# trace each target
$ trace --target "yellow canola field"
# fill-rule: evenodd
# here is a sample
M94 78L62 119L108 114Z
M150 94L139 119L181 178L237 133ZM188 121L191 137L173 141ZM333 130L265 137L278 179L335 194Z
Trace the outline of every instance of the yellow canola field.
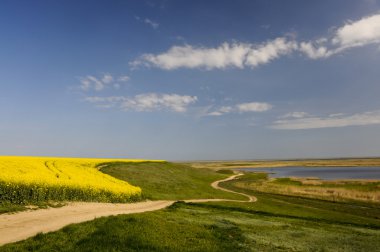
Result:
M124 202L136 200L141 196L141 188L133 186L126 182L115 178L99 171L97 167L103 164L113 162L145 162L148 160L108 159L73 158L37 157L0 157L0 200L17 203L21 203L52 200L75 200L94 201L117 202Z

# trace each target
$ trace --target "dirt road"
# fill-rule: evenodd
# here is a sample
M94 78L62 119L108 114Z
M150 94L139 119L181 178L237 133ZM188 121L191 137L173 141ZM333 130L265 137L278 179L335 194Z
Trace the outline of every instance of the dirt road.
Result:
M212 183L211 186L216 189L222 190L228 192L237 194L242 195L248 198L248 202L256 202L257 200L257 198L253 196L246 194L238 192L233 191L219 186L219 183L229 181L234 179L239 176L240 176L244 175L240 173L235 175L234 175L227 178L223 180L219 180ZM241 201L239 202L243 202L245 201ZM235 201L237 200L232 200Z
M33 236L41 232L45 233L58 230L69 224L84 222L100 217L124 214L140 213L162 209L171 205L176 201L165 200L149 201L135 203L125 204L99 203L83 202L78 202L70 203L64 207L34 210L27 211L11 214L0 214L0 246L5 244L22 240ZM226 179L213 182L211 186L216 189L238 194L245 196L250 200L245 201L218 199L195 199L185 200L185 202L191 202L195 203L199 202L220 201L251 202L255 202L256 198L252 196L223 188L219 186L219 182L229 181L243 174L237 174Z

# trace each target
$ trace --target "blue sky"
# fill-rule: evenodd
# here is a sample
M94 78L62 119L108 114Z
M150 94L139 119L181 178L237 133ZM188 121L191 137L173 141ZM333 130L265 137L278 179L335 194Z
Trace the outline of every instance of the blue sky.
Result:
M144 158L173 160L291 158L320 157L379 156L380 144L380 1L373 0L297 1L135 1L2 1L0 12L0 154L5 155L35 155Z

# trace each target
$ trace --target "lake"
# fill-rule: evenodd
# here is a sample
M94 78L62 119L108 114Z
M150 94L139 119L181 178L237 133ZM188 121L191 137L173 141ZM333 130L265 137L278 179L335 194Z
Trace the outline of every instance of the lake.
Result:
M238 170L250 172L265 172L269 173L269 176L274 178L291 177L317 177L324 180L349 179L380 179L380 167L283 167L279 168L242 168Z

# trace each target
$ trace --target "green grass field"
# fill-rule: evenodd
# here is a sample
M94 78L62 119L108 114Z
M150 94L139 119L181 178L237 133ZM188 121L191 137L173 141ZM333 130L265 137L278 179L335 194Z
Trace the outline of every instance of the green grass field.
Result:
M107 166L102 166L101 171L119 179L127 181L133 185L141 187L145 197L149 199L156 200L160 199L173 200L212 198L246 200L244 196L237 195L214 189L209 185L214 181L229 177L231 173L225 174L207 169L196 169L185 165L166 162L168 163L112 163Z
M380 251L380 207L376 204L369 204L362 202L334 202L316 199L258 192L251 188L242 188L241 183L250 183L260 180L262 175L255 176L248 174L237 180L223 183L223 187L257 196L258 201L254 203L222 202L199 203L199 204L179 202L169 208L158 211L139 214L125 215L98 219L85 223L70 225L59 231L47 234L40 234L27 240L1 247L0 251L230 251L372 251ZM185 166L170 163L158 166L149 164L130 165L114 164L104 169L104 171L119 178L125 178L149 192L148 196L154 199L164 198L169 199L177 197L189 190L187 197L194 198L198 195L208 197L215 192L206 186L209 182L228 176L201 169L198 173ZM191 179L192 183L181 183L186 179ZM184 180L176 181L175 177L180 177ZM161 183L171 185L161 187ZM197 190L206 190L198 193Z
M321 209L316 206L316 210L302 217L297 214L306 212L315 205L303 206L297 202L290 202L280 211L276 208L276 203L272 206L270 200L262 203L229 203L225 202L194 204L177 203L170 208L154 212L103 218L80 224L71 225L57 232L46 234L41 234L27 240L2 247L0 251L378 251L380 244L380 222L368 217L360 217L355 214L342 213L346 220L335 219L336 214L328 217L332 210ZM290 208L292 212L285 212Z

